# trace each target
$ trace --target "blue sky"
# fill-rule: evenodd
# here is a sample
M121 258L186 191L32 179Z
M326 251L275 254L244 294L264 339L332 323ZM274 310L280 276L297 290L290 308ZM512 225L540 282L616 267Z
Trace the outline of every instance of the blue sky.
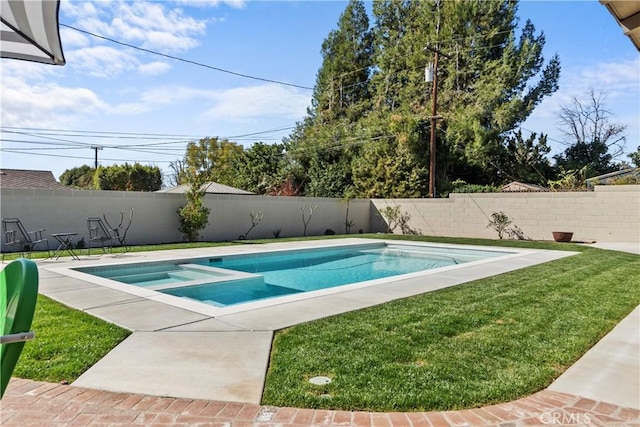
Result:
M316 73L321 63L320 47L328 32L335 28L346 3L341 1L261 1L225 0L139 1L62 1L59 22L136 46L239 73L300 86L296 87L249 79L139 51L62 27L61 36L67 65L58 67L1 59L2 147L0 163L3 168L51 170L57 179L66 169L94 163L94 146L103 148L97 154L101 165L139 162L154 165L169 173L169 162L182 158L187 141L207 136L227 137L247 145L256 141L279 142L304 115L310 100ZM555 153L563 149L556 115L561 105L583 96L590 87L607 92L607 107L614 115L613 121L627 124L627 152L634 151L640 142L640 55L604 6L595 1L522 1L518 11L522 22L528 18L546 35L545 58L558 53L562 66L559 92L544 101L523 126L524 130L548 133Z

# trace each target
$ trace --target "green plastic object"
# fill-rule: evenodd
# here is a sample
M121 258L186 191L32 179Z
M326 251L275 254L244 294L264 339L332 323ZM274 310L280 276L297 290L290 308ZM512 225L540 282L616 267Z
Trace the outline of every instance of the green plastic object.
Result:
M20 258L8 264L0 273L0 334L5 338L10 335L29 333L35 310L38 292L38 272L36 264L30 260ZM25 344L24 340L20 341L0 344L0 399L3 395Z

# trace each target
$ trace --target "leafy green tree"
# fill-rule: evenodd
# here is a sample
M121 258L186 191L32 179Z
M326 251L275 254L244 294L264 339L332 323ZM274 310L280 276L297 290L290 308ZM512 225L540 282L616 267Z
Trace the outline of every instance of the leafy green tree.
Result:
M96 169L92 167L87 165L83 165L83 166L65 170L59 178L61 184L84 189L93 189L93 177Z
M363 0L350 0L339 19L338 28L331 31L323 43L321 52L323 60L321 67L318 72L312 100L311 114L316 122L330 122L334 120L354 113L362 102L369 98L368 80L372 63L371 59L372 49L372 35L369 28L369 21Z
M525 140L520 129L505 138L504 143L504 151L500 162L501 168L499 172L502 174L504 180L514 180L527 183L532 183L542 185L546 185L549 179L553 178L553 169L546 155L550 152L550 148L547 142L547 136L541 133L539 137L536 133L533 133Z
M284 154L284 144L266 144L262 142L254 143L250 148L242 150L242 153L232 159L232 168L234 172L232 179L228 182L220 182L222 183L259 194L264 194L283 180L283 174L289 159Z
M353 143L353 131L351 124L362 118L370 109L369 77L372 65L372 36L369 26L369 19L362 0L350 0L340 18L337 30L332 30L322 44L321 52L323 61L317 75L311 106L308 110L308 116L298 124L291 136L285 140L287 148L293 160L308 173L303 190L306 195L333 197L340 197L351 183L351 161L357 150L345 149L344 146Z
M415 139L411 140L414 134L402 132L402 128L406 126L406 123L396 121L390 130L391 134L382 134L382 129L378 135L370 137L363 146L360 154L353 162L353 186L358 197L369 198L386 198L419 197L426 192L427 176L426 162L420 162L416 152ZM396 116L396 120L401 120L402 116Z
M518 40L515 35L517 2L496 0L490 1L471 0L462 2L414 2L374 1L374 12L378 19L375 29L377 50L376 61L378 67L372 80L376 96L375 103L391 111L424 119L431 115L431 94L424 81L424 65L431 61L433 53L423 48L427 45L442 52L438 73L438 111L442 118L445 142L441 147L444 157L450 152L465 162L484 167L501 152L501 135L515 128L525 120L542 99L557 90L560 68L557 56L552 57L546 66L542 55L545 39L543 34L537 35L531 21L525 24ZM413 119L417 126L427 126L427 122ZM422 141L423 146L427 147L427 141ZM415 133L422 131L416 127Z
M305 189L305 195L315 197L332 197L341 198L352 183L352 171L351 158L341 149L329 149L322 151L317 151L310 160L307 175L309 181Z
M134 191L158 191L162 186L162 175L159 167L146 166L136 163L133 165L126 163L123 165L116 165L105 167L99 167L94 174L93 188L101 190Z
M188 170L192 170L206 180L222 183L228 183L233 181L235 173L233 165L235 159L243 154L243 147L237 143L231 142L225 139L220 140L216 137L211 138L207 137L196 142L192 142L187 145L184 161L184 165Z
M557 55L545 62L542 52L545 42L544 34L537 33L532 22L526 22L518 36L517 2L508 0L429 1L389 0L373 0L374 26L366 32L374 36L369 62L359 66L333 61L329 52L341 52L341 34L348 34L347 28L360 28L364 34L365 25L347 27L343 19L323 44L323 65L319 71L311 110L286 142L293 159L309 172L304 194L337 194L353 186L361 197L377 196L416 197L425 195L429 160L429 144L432 92L424 77L425 65L432 60L433 52L427 46L442 53L438 71L438 113L436 182L444 189L457 177L474 184L493 183L504 154L505 136L525 121L542 99L557 90L560 67ZM355 86L360 90L354 101L346 103L346 110L335 100L345 98L335 93L335 80L326 77L360 69L368 69ZM337 174L345 178L342 182L335 181ZM351 164L351 179L347 165ZM344 16L358 16L345 12Z
M557 166L566 171L585 169L587 178L608 173L614 171L616 167L612 163L613 157L608 151L606 144L600 141L586 142L580 141L570 146L561 154L554 156Z
M189 190L185 193L187 204L178 209L178 213L180 221L179 231L184 235L185 240L192 242L198 241L200 230L204 229L208 224L208 216L211 210L204 205L205 190L203 188L203 184L208 180L206 175L202 173L198 173L193 167L186 174Z
M162 175L160 170L158 167L146 166L136 163L128 169L128 175L127 191L156 191L162 188Z
M591 87L583 99L573 97L570 104L561 106L558 116L568 146L562 154L554 156L557 165L567 170L578 170L586 167L588 171L588 177L607 173L615 170L616 166L612 163L614 158L622 154L626 138L625 133L626 125L611 122L611 114L606 107L606 94L602 91L597 92Z

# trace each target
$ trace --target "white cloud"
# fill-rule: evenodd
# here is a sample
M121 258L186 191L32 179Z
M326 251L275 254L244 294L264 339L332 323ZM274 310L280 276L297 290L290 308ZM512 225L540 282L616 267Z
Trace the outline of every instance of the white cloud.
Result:
M74 68L96 77L111 78L119 75L124 72L134 70L138 67L139 63L135 56L126 51L104 46L97 46L83 48L71 51L66 57L68 63L73 65Z
M175 3L182 5L194 6L203 7L217 7L223 4L227 5L234 8L243 8L247 2L244 0L174 0Z
M167 3L139 1L130 2L116 1L91 3L95 6L86 14L75 11L69 14L77 19L74 26L92 33L152 50L159 50L164 53L185 51L198 45L198 37L204 34L207 21L196 19L187 15L179 8L170 8Z
M589 89L602 90L606 93L607 104L633 101L637 102L640 92L640 58L615 62L602 62L590 65L589 67L575 70L561 70L560 89L540 104L534 113L538 116L550 118L556 116L561 106L570 103L573 97L581 99L588 93Z
M64 87L53 84L29 84L16 77L2 79L2 104L1 115L3 126L26 127L40 127L63 128L84 116L90 116L102 111L106 111L109 107L91 90L84 88L76 88Z
M64 51L70 50L70 48L82 47L86 47L90 45L89 37L81 33L74 30L63 27L60 30L60 37Z
M562 105L569 105L573 98L584 99L591 87L598 93L601 89L605 95L605 107L612 113L611 122L627 124L627 150L635 147L635 141L640 140L638 117L640 117L640 105L638 101L640 97L640 58L605 61L595 63L583 68L561 70L560 89L542 102L524 124L523 128L536 132L542 132L548 135L552 140L550 145L554 148L553 155L566 147L560 143L563 137L557 115Z
M144 75L159 75L164 73L171 69L171 65L165 62L156 61L151 63L143 64L138 67L139 72Z
M28 78L34 80L47 79L61 71L61 67L45 66L39 63L27 61L3 59L0 69L0 74L2 77L2 82L4 87L4 79L11 77L15 77Z
M204 115L213 119L228 120L240 120L254 117L276 115L291 118L299 118L303 116L310 101L311 95L308 91L271 84L264 85L236 88L216 93L212 100L213 106L205 111Z
M64 16L73 17L81 17L98 16L100 11L95 7L100 5L100 3L92 2L84 2L76 1L66 0L61 2L60 11Z
M207 121L216 120L239 122L248 119L277 116L296 120L304 116L311 97L309 92L298 89L285 87L274 84L266 84L258 86L244 87L225 90L204 90L193 87L176 85L157 87L140 94L138 101L114 106L112 112L119 114L129 114L163 110L168 106L172 108L191 108L197 111L202 111L200 118Z

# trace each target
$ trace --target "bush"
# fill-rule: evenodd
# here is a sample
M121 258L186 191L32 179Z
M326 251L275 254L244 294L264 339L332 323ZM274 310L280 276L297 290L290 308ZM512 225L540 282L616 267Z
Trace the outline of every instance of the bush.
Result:
M493 212L491 215L491 219L487 227L493 228L498 234L499 239L503 239L504 233L508 231L508 226L513 223L509 218L504 212L500 211L501 212Z
M454 193L486 193L499 192L500 188L490 185L470 184L463 180L459 179L452 182L450 190L447 194Z

